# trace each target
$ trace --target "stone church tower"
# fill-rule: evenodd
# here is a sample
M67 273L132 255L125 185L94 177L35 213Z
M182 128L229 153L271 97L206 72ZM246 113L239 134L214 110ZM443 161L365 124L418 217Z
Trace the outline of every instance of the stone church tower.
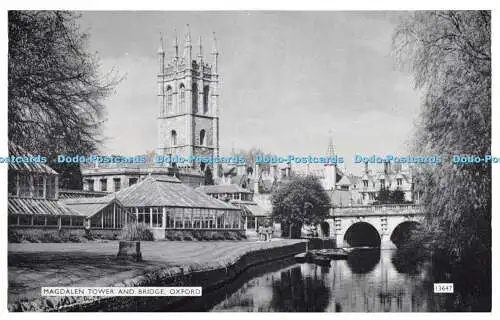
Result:
M159 68L157 77L159 106L158 115L158 145L157 154L162 155L177 155L181 156L200 155L219 156L219 99L218 86L219 82L218 65L218 52L216 40L214 35L211 59L207 59L203 54L202 40L200 36L196 57L193 51L193 46L188 24L185 36L182 55L180 55L177 34L173 43L173 51L166 50L162 38L158 52ZM194 163L192 167L199 168L200 163Z
M337 165L335 164L326 164L324 169L325 175L323 186L325 190L334 190L336 189L337 169ZM328 152L328 156L333 157L335 156L332 133L330 131L329 135Z

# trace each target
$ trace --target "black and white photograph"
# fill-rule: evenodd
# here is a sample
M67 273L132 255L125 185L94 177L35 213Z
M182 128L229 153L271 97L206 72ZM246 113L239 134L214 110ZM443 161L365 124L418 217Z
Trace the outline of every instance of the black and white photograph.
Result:
M437 313L448 312L491 313L492 309L492 173L500 158L492 149L492 13L491 9L391 10L277 10L5 10L7 79L5 152L0 154L0 164L4 170L6 229L6 296L8 313L37 312L219 312Z

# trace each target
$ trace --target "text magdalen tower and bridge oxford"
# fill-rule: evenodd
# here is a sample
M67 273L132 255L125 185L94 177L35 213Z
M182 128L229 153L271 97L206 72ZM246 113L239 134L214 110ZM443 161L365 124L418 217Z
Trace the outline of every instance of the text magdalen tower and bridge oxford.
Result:
M204 56L204 51L201 36L196 46L198 50L194 50L190 30L188 25L185 35L183 47L180 48L176 34L170 51L165 45L162 37L158 51L159 69L157 82L158 86L159 113L158 120L158 146L157 153L161 155L177 155L181 156L200 155L219 156L219 117L220 111L218 87L219 83L218 64L218 51L215 33L213 37L211 53L208 57ZM199 162L192 165L199 167ZM213 169L218 170L216 165Z

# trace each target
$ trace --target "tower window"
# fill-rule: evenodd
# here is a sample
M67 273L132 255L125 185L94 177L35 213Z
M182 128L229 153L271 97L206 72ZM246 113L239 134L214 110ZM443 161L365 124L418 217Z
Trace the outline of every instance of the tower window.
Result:
M185 101L185 88L184 84L181 84L179 88L180 92L179 105L178 113L179 112L184 109Z
M101 179L100 182L100 191L107 191L107 179Z
M209 94L209 86L205 86L203 92L203 113L206 114L208 113Z
M197 113L198 111L198 88L196 83L193 83L192 86L192 99L193 113Z
M177 134L175 130L172 130L171 133L171 146L176 146L177 144Z
M383 179L378 180L380 181L380 188L383 188L381 189L385 188L385 180Z
M172 88L169 86L168 85L166 92L166 107L165 114L172 111L173 100L172 93Z
M114 191L116 192L120 190L121 188L121 179L119 178L115 178L113 179L114 185Z
M203 128L200 132L200 145L203 145L201 146L205 145L206 140L205 139L205 131Z

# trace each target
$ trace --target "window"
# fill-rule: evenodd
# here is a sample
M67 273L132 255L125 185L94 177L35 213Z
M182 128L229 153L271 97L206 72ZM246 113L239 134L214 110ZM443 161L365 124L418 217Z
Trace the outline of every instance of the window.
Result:
M19 196L22 197L30 197L31 195L30 180L30 176L26 174L20 174L19 177Z
M100 182L100 190L103 191L107 191L107 179L101 179Z
M177 134L175 130L172 130L171 133L171 145L172 147L177 145Z
M71 217L69 216L62 216L61 219L61 225L64 226L71 226Z
M363 180L363 185L366 189L368 186L368 180Z
M88 192L89 191L94 191L94 180L92 179L87 179Z
M131 186L137 183L138 179L136 178L129 178L129 186Z
M8 224L11 225L18 225L18 216L16 215L8 215Z
M84 217L74 216L72 218L72 226L83 226L84 222Z
M34 175L33 178L34 195L32 195L36 198L44 198L45 194L44 186L44 180L45 182L44 176L40 175Z
M402 179L401 178L397 178L396 182L397 180L397 186L401 186L402 184Z
M380 181L380 188L385 188L385 180L383 179L378 180Z
M32 225L32 216L26 215L20 215L19 218L19 225Z
M181 112L181 110L184 110L185 100L185 89L184 84L181 84L179 88L179 101L178 112Z
M102 213L100 214L94 215L91 219L91 228L102 228Z
M183 228L184 226L183 222L184 216L184 212L183 208L176 208L175 211L175 228Z
M174 226L173 213L168 211L166 213L166 220L165 222L166 228L173 228Z
M205 140L205 131L203 128L200 132L200 145L204 146L206 141Z
M114 187L114 191L116 192L120 190L121 186L121 179L119 178L115 178L113 179Z
M138 223L143 223L148 225L149 227L151 223L150 209L148 208L141 207L139 208L138 209L137 217L138 219Z
M198 88L196 83L193 83L192 86L192 101L193 113L198 113Z
M49 199L55 199L56 195L56 176L52 175L53 176L47 176L46 179L46 198Z
M349 191L349 186L347 186L343 185L342 187L341 185L341 190L347 191L348 189Z
M33 218L33 225L42 226L44 226L46 222L45 221L45 216L43 215L35 215Z
M162 215L161 208L154 207L153 209L152 207L152 227L159 228L163 227L162 226Z
M57 226L58 224L58 216L49 215L48 217L47 215L47 226Z
M164 112L164 114L171 112L172 112L173 98L172 92L172 88L169 86L168 85L166 92L166 109Z
M106 209L102 210L103 222L103 228L113 228L114 226L114 209L115 205L114 203L104 208Z
M18 177L17 173L11 170L9 170L8 173L8 194L12 196L18 196Z
M203 113L206 114L208 113L209 97L209 86L205 86L203 92Z

